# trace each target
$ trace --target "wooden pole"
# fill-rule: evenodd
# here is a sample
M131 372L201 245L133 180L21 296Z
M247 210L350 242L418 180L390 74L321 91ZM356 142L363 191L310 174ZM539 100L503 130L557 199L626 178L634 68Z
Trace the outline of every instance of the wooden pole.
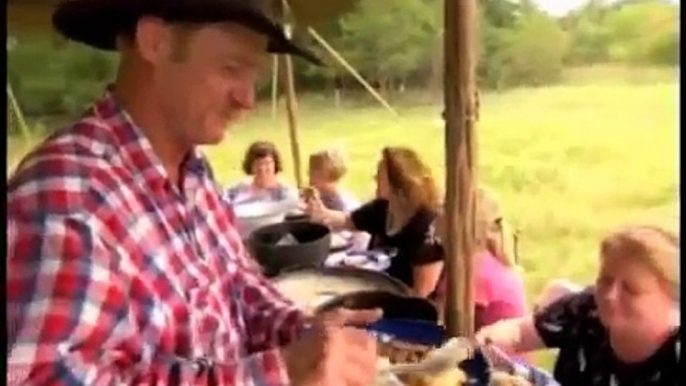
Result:
M286 107L293 164L296 184L299 189L303 187L300 151L298 130L297 113L298 109L293 70L292 58L288 55L282 55L281 60L278 60L279 68L278 72L281 72L282 85L286 91ZM276 3L278 8L277 12L281 15L286 36L290 38L291 34L291 27L288 23L289 17L289 9L286 0L283 0Z
M272 91L271 89L272 97L272 119L276 119L278 106L278 93L279 75L278 77L279 69L279 55L273 55L272 78Z
M396 117L398 117L398 113L390 105L361 75L332 47L312 28L310 27L308 31L312 37L334 57L337 61L359 81L368 92L392 114Z
M446 196L445 209L447 218L446 263L448 283L445 315L448 333L452 336L472 337L474 333L473 279L473 262L475 230L475 192L477 159L476 150L476 133L474 129L476 112L475 102L477 53L476 49L477 19L477 0L445 0L444 61L445 59L444 93L446 128L445 136L446 154Z
M290 56L284 55L280 61L283 66L282 73L285 74L284 79L286 90L286 106L288 118L289 132L294 169L297 187L302 188L303 186L301 164L300 149L298 137L298 132L297 111L298 109L295 89L295 85L293 73L292 60Z
M10 118L14 113L14 118L19 129L22 135L25 140L29 140L30 138L29 130L18 102L15 97L11 86L8 79L7 84L7 93L10 104L8 113Z

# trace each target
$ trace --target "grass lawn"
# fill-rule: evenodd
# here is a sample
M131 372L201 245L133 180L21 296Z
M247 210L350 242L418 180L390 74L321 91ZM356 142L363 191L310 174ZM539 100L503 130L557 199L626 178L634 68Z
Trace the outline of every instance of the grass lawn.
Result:
M678 228L678 82L672 74L659 73L648 82L636 80L634 73L628 75L603 69L602 73L585 71L570 75L570 81L560 86L485 94L482 101L481 120L478 125L479 157L479 180L499 193L511 223L520 229L520 261L524 267L528 294L532 302L550 277L566 277L588 284L594 279L598 241L606 231L626 223L649 223ZM373 175L381 147L388 145L406 145L417 149L434 169L442 186L444 171L443 125L440 119L441 106L413 105L406 101L397 106L401 118L395 118L372 102L348 101L349 107L337 111L325 97L309 97L300 102L300 130L302 159L306 166L308 153L322 147L338 146L349 156L349 173L343 184L361 198L371 198L374 191ZM252 140L265 139L277 142L283 154L286 178L293 180L286 116L283 111L273 120L269 104L263 104L252 116L229 132L225 143L207 150L219 181L226 185L241 177L240 165L244 150ZM10 157L17 157L19 146L10 141ZM545 357L543 361L547 366L551 358Z
M583 82L539 89L520 89L500 94L485 94L478 128L480 180L498 192L511 222L520 230L520 260L526 270L528 292L532 300L550 277L561 276L588 283L594 278L596 264L596 247L603 233L619 225L639 222L678 227L678 90L676 82L637 84L618 81L599 84ZM380 107L373 106L336 110L320 100L306 100L300 106L300 133L302 158L306 168L308 154L321 147L334 146L342 148L349 156L349 174L342 183L361 198L371 198L374 191L373 175L380 150L384 145L406 145L417 149L434 169L442 186L444 175L443 125L439 119L441 109L437 106L399 106L400 118L396 119ZM294 180L285 113L272 120L270 105L263 105L250 118L229 132L223 144L207 150L220 183L227 184L241 178L240 163L245 149L252 140L267 139L279 144L285 163L285 177Z

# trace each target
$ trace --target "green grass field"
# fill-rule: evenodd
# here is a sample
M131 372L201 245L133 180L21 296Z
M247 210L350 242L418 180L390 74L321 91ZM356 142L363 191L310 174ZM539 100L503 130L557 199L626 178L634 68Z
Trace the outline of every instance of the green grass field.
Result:
M597 264L597 245L604 232L622 224L635 223L659 224L675 229L678 225L678 83L674 72L652 71L649 77L605 69L570 72L567 83L561 86L484 94L478 129L480 181L498 192L511 222L520 230L520 261L524 268L528 294L532 302L549 278L567 277L587 284L593 280ZM349 173L342 183L361 198L371 198L374 191L373 176L380 149L387 145L406 145L417 149L434 169L442 186L444 176L443 125L440 119L441 106L412 105L407 99L397 107L401 116L397 119L372 103L353 101L347 104L359 106L337 110L322 96L301 101L299 116L302 158L305 165L309 153L321 147L338 146L349 156ZM241 177L240 165L244 150L252 140L265 139L277 142L283 154L286 178L293 180L285 113L272 118L269 104L264 104L246 121L231 129L224 143L207 150L220 183L227 184Z
M482 103L481 120L478 125L479 159L479 180L497 191L511 222L520 230L519 257L524 268L528 297L533 302L549 279L564 276L583 283L592 283L597 267L597 246L604 233L615 227L630 223L646 223L662 225L675 230L678 226L678 85L675 81L638 82L603 77L601 81L587 81L588 74L580 73L572 85L535 89L521 89L499 94L486 94ZM435 170L438 180L444 185L443 123L440 119L440 106L413 106L408 104L398 107L401 117L397 120L380 107L373 106L336 110L320 100L301 104L299 126L303 164L307 166L307 155L318 148L332 146L342 148L349 157L349 173L342 183L362 198L371 198L374 191L373 175L380 150L384 145L406 145L417 149ZM272 119L270 105L263 105L253 117L231 131L223 145L207 150L220 182L227 184L241 177L239 166L244 149L252 140L269 139L278 144L286 161L285 175L293 182L293 173L285 114ZM539 354L537 363L552 370L553 355Z
M619 76L615 81L604 79L603 83L580 81L556 87L516 90L500 94L485 94L478 129L479 153L479 180L498 192L511 222L521 231L520 260L525 269L529 296L533 299L550 277L563 276L587 283L593 279L596 266L596 247L604 232L626 223L655 223L676 228L678 224L678 87L676 81L630 82ZM374 191L373 175L380 150L385 145L406 145L417 149L435 170L438 179L443 186L444 172L443 129L439 106L399 106L401 116L398 120L381 108L374 106L336 110L323 101L308 102L301 103L299 125L303 163L306 167L308 153L322 147L335 146L344 149L349 158L349 173L342 183L362 198L370 198ZM264 105L248 120L231 130L223 144L207 150L219 181L227 184L241 177L239 166L245 148L252 140L267 139L279 144L286 165L285 176L293 180L287 124L284 113L272 119L270 105Z

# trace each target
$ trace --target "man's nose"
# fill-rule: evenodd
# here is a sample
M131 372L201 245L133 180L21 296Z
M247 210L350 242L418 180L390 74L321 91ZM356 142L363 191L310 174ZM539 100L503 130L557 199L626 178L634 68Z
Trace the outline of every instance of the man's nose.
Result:
M255 96L255 85L253 82L247 83L240 84L232 90L231 97L234 102L242 109L247 110L253 109L256 103Z
M618 299L619 291L618 284L614 283L606 287L603 292L603 295L606 300L611 301L615 301Z

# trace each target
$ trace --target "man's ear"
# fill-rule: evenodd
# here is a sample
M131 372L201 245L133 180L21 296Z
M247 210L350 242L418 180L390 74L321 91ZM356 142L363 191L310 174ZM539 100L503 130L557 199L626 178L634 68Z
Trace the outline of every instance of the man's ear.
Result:
M135 36L136 44L142 58L153 65L157 65L169 56L171 48L171 31L168 25L162 19L151 17L143 17L138 21Z

